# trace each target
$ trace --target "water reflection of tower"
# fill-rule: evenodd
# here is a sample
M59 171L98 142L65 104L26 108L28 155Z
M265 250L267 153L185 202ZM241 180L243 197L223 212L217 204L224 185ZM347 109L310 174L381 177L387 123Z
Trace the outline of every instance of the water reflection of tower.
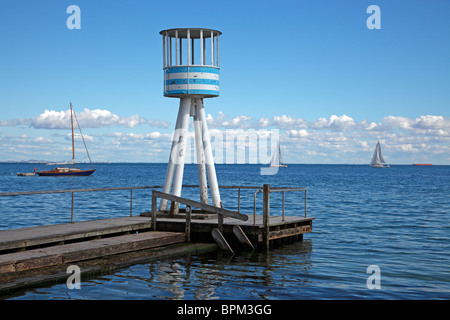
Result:
M163 39L164 96L178 98L180 99L179 108L166 175L163 192L177 196L181 195L184 168L186 152L186 142L190 115L194 120L194 125L196 152L200 193L200 199L202 203L208 203L208 187L206 173L208 177L209 185L213 206L221 207L221 202L216 174L204 108L203 99L219 96L219 41L220 31L210 29L190 28L164 30L160 32ZM166 211L168 201L161 198L160 211Z

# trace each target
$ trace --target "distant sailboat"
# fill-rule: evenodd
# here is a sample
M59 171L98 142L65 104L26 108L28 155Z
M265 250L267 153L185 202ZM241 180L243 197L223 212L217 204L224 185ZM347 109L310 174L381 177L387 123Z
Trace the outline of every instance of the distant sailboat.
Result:
M275 150L270 163L270 167L277 167L279 168L284 167L288 167L288 165L283 163L283 159L281 153L280 144L279 141Z
M371 160L370 165L371 167L376 168L388 168L391 166L388 164L386 164L383 156L381 151L381 147L379 141L378 141Z
M74 142L73 119L73 115L72 104L70 103L71 120L72 138L72 159L70 162L58 163L48 163L45 165L66 165L71 164L73 168L67 167L57 167L51 170L47 170L36 172L37 175L42 176L88 176L92 174L96 170L93 166L91 161L91 165L92 169L84 170L75 167L75 151ZM91 160L85 143L84 138L81 132L81 129L79 125L77 119L78 128L79 126L81 136L83 140L89 160L90 160Z

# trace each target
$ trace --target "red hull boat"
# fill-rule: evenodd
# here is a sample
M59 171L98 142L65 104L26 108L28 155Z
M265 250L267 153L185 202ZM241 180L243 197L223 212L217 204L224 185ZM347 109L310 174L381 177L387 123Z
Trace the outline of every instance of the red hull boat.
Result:
M92 174L95 170L93 167L91 162L92 169L87 170L83 170L75 167L75 152L74 141L73 118L73 113L72 104L70 103L71 120L72 138L72 160L68 163L58 163L60 164L72 164L73 166L72 168L66 167L57 167L51 170L47 170L36 172L35 173L40 176L88 176ZM80 132L81 136L85 145L86 151L89 158L90 159L89 153L88 153L87 149L79 124L78 125ZM57 164L57 163L53 163L53 165ZM76 113L75 116L76 119ZM77 122L78 124L78 119Z

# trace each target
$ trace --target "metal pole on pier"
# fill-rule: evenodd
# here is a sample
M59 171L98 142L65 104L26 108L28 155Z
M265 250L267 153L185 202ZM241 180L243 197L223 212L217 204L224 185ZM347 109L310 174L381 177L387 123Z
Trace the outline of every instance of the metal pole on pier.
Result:
M264 184L263 187L263 238L264 246L269 249L269 226L270 206L270 185L268 184Z

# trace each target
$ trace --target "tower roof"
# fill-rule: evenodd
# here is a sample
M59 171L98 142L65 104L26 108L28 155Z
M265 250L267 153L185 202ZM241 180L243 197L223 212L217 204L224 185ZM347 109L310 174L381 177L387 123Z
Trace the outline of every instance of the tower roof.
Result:
M178 31L178 38L187 38L187 30L190 30L190 37L191 39L195 39L200 38L200 31L203 30L203 38L210 38L211 36L211 30L214 34L214 36L220 35L223 33L217 30L205 28L172 28L174 29L169 29L160 31L160 34L166 36L166 35L173 38L176 37L176 31Z

